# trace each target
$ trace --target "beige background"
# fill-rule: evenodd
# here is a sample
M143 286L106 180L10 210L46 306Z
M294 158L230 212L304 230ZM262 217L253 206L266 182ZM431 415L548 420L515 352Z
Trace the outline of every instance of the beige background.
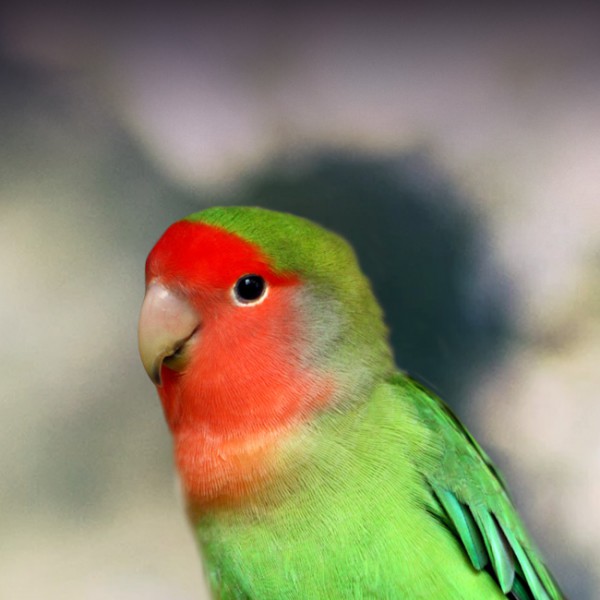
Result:
M7 9L1 28L0 167L0 373L2 377L0 441L0 598L187 599L200 597L201 567L180 507L171 467L170 442L157 399L136 355L136 319L143 292L143 260L166 225L205 203L234 193L248 175L284 153L304 153L315 147L357 149L382 155L419 150L448 175L470 209L489 225L491 252L510 278L516 335L505 358L479 375L480 382L469 403L469 423L486 446L501 457L526 519L571 598L600 598L600 367L600 45L594 15L571 6L568 11L479 13L469 10L452 13L302 7L286 13L159 9L149 11L28 7Z

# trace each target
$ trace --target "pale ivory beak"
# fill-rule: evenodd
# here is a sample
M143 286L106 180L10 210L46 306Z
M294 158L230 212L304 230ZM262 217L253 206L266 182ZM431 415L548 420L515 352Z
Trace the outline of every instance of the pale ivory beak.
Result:
M184 347L186 343L196 332L200 325L200 316L185 299L160 283L151 283L147 289L141 310L138 329L139 352L144 367L150 378L157 386L161 386L161 373L164 360L169 360L169 368L176 370L181 370L187 362L184 356Z

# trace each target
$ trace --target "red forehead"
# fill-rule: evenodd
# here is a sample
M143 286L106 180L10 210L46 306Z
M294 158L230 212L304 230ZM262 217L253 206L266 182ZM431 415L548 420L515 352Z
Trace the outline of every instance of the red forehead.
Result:
M251 273L269 277L273 281L290 279L283 276L275 274L267 259L257 246L221 228L198 222L180 221L169 227L150 252L146 264L146 282L158 276L166 283L171 282L192 286L230 287L240 276Z

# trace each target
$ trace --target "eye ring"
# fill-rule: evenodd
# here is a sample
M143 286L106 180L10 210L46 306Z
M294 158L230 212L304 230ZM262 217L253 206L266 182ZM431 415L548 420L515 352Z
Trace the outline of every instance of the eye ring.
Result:
M232 288L231 292L235 303L239 306L247 307L256 305L262 302L268 294L268 284L262 276L250 273L244 275L238 279Z

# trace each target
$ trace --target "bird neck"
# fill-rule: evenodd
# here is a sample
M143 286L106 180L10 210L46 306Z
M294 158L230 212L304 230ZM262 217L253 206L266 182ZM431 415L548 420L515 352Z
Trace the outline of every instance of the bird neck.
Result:
M321 373L295 369L291 372L289 363L274 361L268 364L271 372L264 376L269 385L256 385L256 372L232 361L225 384L215 371L208 370L187 382L167 372L160 394L174 440L175 459L190 510L200 511L218 507L239 505L256 499L285 466L281 458L281 450L313 416L333 402L336 386L334 379Z

